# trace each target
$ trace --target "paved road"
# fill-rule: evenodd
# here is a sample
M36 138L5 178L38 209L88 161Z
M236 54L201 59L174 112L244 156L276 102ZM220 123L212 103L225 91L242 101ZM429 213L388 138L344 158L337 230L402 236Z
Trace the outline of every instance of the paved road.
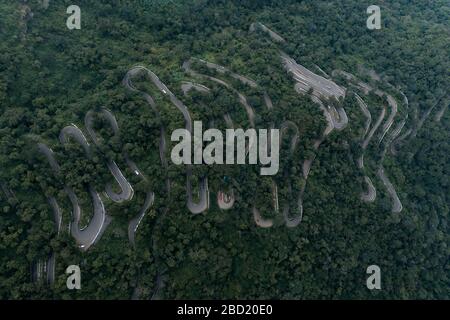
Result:
M285 204L283 208L283 216L285 224L288 228L292 228L297 226L302 221L303 213L303 202L304 186L298 194L297 199L297 207L296 214L292 214L289 204ZM291 156L295 151L297 147L299 140L299 130L297 126L294 122L290 121L285 121L280 128L281 133L280 142L286 137L287 130L292 130L294 133L293 137L291 138L290 149ZM293 195L292 194L292 185L290 179L290 174L286 174L285 180L288 186L289 194ZM303 164L303 168L305 171L305 164ZM306 173L305 180L307 177L308 173ZM308 164L311 165L312 161ZM309 167L307 170L309 171Z
M329 113L331 116L334 128L339 131L344 129L348 124L348 119L347 115L345 111L342 107L334 108L336 107L329 107Z
M200 92L207 93L211 90L207 87L203 85L191 82L184 82L181 86L181 88L185 96L191 89L194 89Z
M377 176L381 179L387 190L393 200L393 212L400 212L402 209L402 205L393 186L384 173L382 163L390 146L392 154L396 153L395 147L396 142L407 137L410 133L409 131L404 135L397 139L405 125L408 115L408 113L389 134L384 147L381 153L381 158L377 173ZM391 110L390 114L384 123L381 130L381 134L377 142L379 146L391 128L398 113L398 104L394 97L361 81L351 74L340 70L335 70L332 75L342 75L349 81L357 84L355 85L366 94L373 93L380 97L386 96L388 104ZM363 152L367 147L383 121L386 114L386 108L384 107L378 119L370 131L369 130L371 122L371 115L366 104L359 95L355 94L358 103L362 111L367 118L365 128L365 132L362 138L363 139L362 146ZM376 196L376 190L370 178L364 175L365 182L367 186L367 192L362 192L361 199L366 202L371 202L375 200ZM409 102L405 94L388 83L388 85L400 93L403 97L406 108L408 110ZM364 169L364 152L357 161L358 168ZM372 78L378 82L382 79L372 72Z
M365 150L370 142L374 134L377 130L381 124L385 116L386 112L386 108L384 106L380 114L380 115L372 128L369 132L362 144L362 148Z
M105 189L111 199L116 202L120 202L132 199L134 191L130 183L125 178L120 170L113 161L109 161L107 164L111 171L116 173L119 180L119 185L124 186L123 190L125 191L120 194L114 194L111 189L111 185L107 185ZM154 201L154 192L150 191L146 193L146 198L143 206L136 217L129 222L128 231L129 240L134 246L135 234L142 220ZM113 113L107 109L103 108L100 113L109 123L115 135L120 137L120 130L116 119ZM85 115L85 125L92 139L96 145L99 145L99 141L93 128L93 122L95 113L91 110ZM143 173L137 166L135 162L130 159L129 155L125 151L124 156L125 160L128 166L131 170L133 172L143 180L148 181L147 177Z
M80 144L83 148L85 152L88 157L91 157L91 152L90 145L86 138L82 132L75 124L71 124L70 126L67 126L62 129L60 133L59 139L61 143L62 144L66 144L70 142L69 138L71 137Z
M156 113L159 117L159 112L156 106L154 99L148 94L135 88L132 83L132 78L142 72L141 68L137 67L132 69L128 71L123 80L123 85L129 90L135 92L139 92L144 98L151 107ZM161 162L166 169L166 171L168 167L168 163L165 155L167 147L166 134L163 124L160 129L160 142L159 140L160 158ZM167 189L170 193L170 183L167 179Z
M440 117L442 117L441 112L444 113L446 109L449 104L450 99L450 95L447 96L445 95L437 99L436 103L433 104L423 115L419 120L416 125L413 129L410 138L415 138L418 132L422 127L427 118L429 117L431 113L438 104L442 104L444 106L442 110L444 110L437 113L437 120L440 120Z
M362 140L366 136L369 131L372 119L371 114L369 110L367 105L359 95L355 93L355 96L359 106L360 106L360 108L366 118L365 129L364 133L361 138Z
M130 243L134 245L135 241L135 235L139 226L141 222L148 210L153 204L154 203L155 195L153 192L147 192L145 202L138 215L129 222L128 229L128 235Z
M266 219L262 218L260 213L258 209L255 207L253 207L252 210L254 218L255 224L262 228L269 228L273 226L273 220L271 219Z
M139 91L131 84L131 78L135 76L141 72L145 72L158 89L165 95L169 97L170 101L174 104L183 115L185 122L185 129L192 133L192 120L188 109L167 87L151 70L143 66L136 66L129 70L126 75L123 82L128 89L135 91ZM187 175L187 206L192 213L195 214L201 213L209 208L209 197L208 182L206 177L200 179L200 198L198 203L194 203L192 194L191 177L192 175L189 166L186 171ZM150 99L148 100L154 102L152 98L147 95ZM165 141L163 143L165 147Z
M348 122L348 118L344 109L340 107L325 107L324 101L333 98L338 99L345 96L347 90L341 87L332 81L316 74L299 64L285 53L281 52L281 57L283 64L286 69L293 77L296 82L294 89L301 94L307 94L312 89L311 99L318 104L324 115L328 124L320 138L315 141L313 147L317 151L324 140L334 129L341 130L347 126ZM316 156L304 160L302 167L305 183L299 193L297 207L298 214L293 217L289 217L289 207L284 209L284 214L287 227L295 227L301 222L303 215L303 198L306 187L306 183L313 163Z
M446 110L448 110L449 106L448 101L444 101L440 110L436 113L435 120L436 122L440 122Z
M203 63L208 67L216 70L222 73L228 73L233 77L252 87L257 86L254 81L242 76L236 74L231 72L227 69L221 66L207 62L203 60L199 59L195 59L191 58L193 59L183 62L183 67L186 72L192 76L205 78L215 82L231 90L238 96L240 104L243 105L246 111L250 125L253 127L255 126L254 120L255 118L255 112L248 102L245 96L239 92L226 82L220 79L199 73L195 71L191 68L191 60L194 60ZM225 116L231 119L229 115L226 112ZM266 102L271 105L271 102L267 101Z
M396 101L391 95L387 94L387 100L388 104L391 108L391 112L388 118L384 124L382 130L382 134L380 138L379 139L378 143L381 143L385 136L391 127L397 114L398 110L398 105Z
M98 240L110 221L109 216L107 219L105 208L98 192L94 190L92 186L89 186L89 190L94 208L94 214L88 225L84 228L80 228L81 210L78 199L75 194L72 188L66 186L65 190L68 195L73 207L72 213L73 215L73 220L70 226L71 234L76 240L82 250L86 250Z
M72 221L70 225L70 230L71 234L79 245L81 249L86 250L97 241L100 236L109 222L109 218L107 218L103 203L98 193L90 186L89 191L93 200L94 208L94 214L87 227L80 229L79 225L81 217L81 210L78 199L71 187L65 185L64 189L72 204ZM85 151L89 153L88 145L82 135L81 137L75 127L67 127L61 131L60 139L62 143L68 143L68 135L73 135L77 141L83 143ZM60 167L57 162L52 151L45 145L39 142L38 147L39 151L45 155L50 165L56 174L60 172ZM52 200L55 216L59 222L62 217L61 212L55 198Z
M72 188L68 186L65 186L65 190L72 204L73 210L72 209L73 220L70 226L71 234L76 240L82 250L86 250L95 243L104 230L105 226L109 221L109 217L107 220L105 209L102 201L98 192L94 190L92 186L89 186L89 192L91 196L94 208L94 214L87 227L81 228L79 226L81 218L81 208L78 200ZM73 124L62 129L59 137L62 144L65 144L69 142L69 137L74 138L83 148L88 157L92 157L90 146L86 138L80 129L75 125Z
M402 204L392 184L385 174L383 166L380 166L380 167L377 172L378 177L379 177L385 186L392 200L392 212L397 213L401 212L402 210Z
M291 228L297 227L301 222L303 218L303 198L306 186L306 182L302 187L300 191L298 192L296 214L293 214L289 211L292 211L288 203L283 209L283 215L285 222L286 227ZM290 182L288 182L288 185L289 193L292 194L292 186Z
M253 32L258 29L262 30L264 32L268 33L269 35L272 39L273 40L277 42L286 42L284 41L286 40L263 24L259 22L255 22L250 25L250 27L249 31L252 32Z
M313 90L312 95L316 96L317 98L326 100L332 98L338 99L341 97L345 97L346 90L335 83L334 82L316 74L299 64L293 59L284 53L282 51L281 56L284 66L297 82L300 89L306 94L311 89Z
M376 190L370 178L366 176L364 178L365 182L367 185L367 192L365 192L362 194L361 195L361 200L365 202L371 202L375 201L376 197Z
M62 212L55 198L50 196L48 200L54 214L54 217L55 227L58 235L60 233L62 225Z
M219 208L223 210L227 210L231 209L235 202L234 193L226 194L223 192L219 191L217 196L217 200ZM211 92L209 88L203 85L191 82L184 82L181 87L184 94L187 95L190 90L194 89L200 92L206 93ZM224 114L224 119L228 127L233 128L233 124L231 118L228 114ZM205 210L204 207L200 207L196 206L192 207L191 205L190 211L194 211L199 213ZM189 191L191 188L189 181L187 187ZM188 192L188 196L192 193Z
M233 91L238 97L240 103L244 106L251 126L254 127L255 111L249 104L245 96L236 90L229 84L223 80L194 71L191 67L191 61L194 60L204 64L205 66L218 72L229 76L240 81L244 84L252 88L259 88L259 85L253 80L239 74L235 73L228 69L222 66L200 59L191 58L191 60L186 61L183 63L183 67L187 73L195 77L205 78L215 82ZM256 225L268 226L274 223L270 220L266 220L262 219L257 208L253 208L253 213ZM268 110L272 109L273 105L272 101L267 93L263 90L263 99ZM234 194L231 204L225 205L220 199L221 195L223 199L223 192L219 192L218 199L219 207L224 208L230 208L234 202ZM234 126L229 114L225 113L224 118L228 127L233 128ZM246 146L247 152L248 152L250 146ZM275 190L278 189L275 183ZM295 146L296 141L292 142ZM275 125L271 124L271 128Z
M134 194L134 190L117 165L113 160L107 160L107 166L119 186L122 192L116 193L109 182L105 187L106 193L109 198L116 203L120 203L127 200L131 200ZM93 127L93 121L95 113L91 110L85 115L85 126L92 140L98 147L100 143L98 138ZM104 109L100 112L108 121L115 135L119 135L119 128L116 120L113 114L108 110Z
M221 191L219 191L217 195L217 202L220 209L224 210L228 210L232 208L234 204L235 200L234 192L232 190L230 193L226 193Z

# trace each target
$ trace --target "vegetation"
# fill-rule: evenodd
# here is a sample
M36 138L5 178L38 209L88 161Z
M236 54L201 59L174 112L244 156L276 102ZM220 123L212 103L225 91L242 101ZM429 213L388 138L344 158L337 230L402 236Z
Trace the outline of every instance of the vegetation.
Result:
M391 0L382 2L382 30L366 29L366 4L359 1L338 2L315 0L122 1L118 0L77 0L82 12L82 30L68 30L66 9L73 1L51 0L48 8L36 1L9 1L0 5L0 299L128 299L138 292L140 298L240 299L450 299L449 289L450 111L437 122L433 118L449 93L450 8L447 1ZM299 127L299 145L293 155L287 153L286 140L280 158L280 170L273 180L279 185L280 203L294 200L285 183L288 176L296 192L306 183L301 175L303 161L317 154L303 199L304 213L302 224L289 229L276 219L281 215L273 210L271 178L261 177L257 166L194 166L193 177L208 176L211 204L209 210L196 216L186 208L186 169L170 163L170 144L166 155L169 159L167 168L161 163L159 151L160 127L165 126L167 138L174 129L184 127L183 117L173 104L146 77L134 78L134 86L154 97L159 113L152 109L141 94L129 92L121 82L130 68L139 64L150 68L189 109L192 118L225 130L224 109L229 113L236 127L250 127L247 115L234 91L219 84L190 76L181 66L192 57L209 60L256 81L261 88L247 87L227 73L220 74L193 62L196 71L225 80L245 95L257 114L255 127L266 129L271 122L278 126L287 119ZM361 69L372 69L383 76L379 86L398 100L400 114L409 116L404 131L415 128L426 111L438 104L415 137L406 139L395 156L389 155L383 162L404 206L402 213L390 213L390 200L381 182L377 182L378 200L369 204L360 201L362 175L353 161L365 121L354 97L332 102L346 107L350 125L342 131L330 134L317 152L311 147L327 125L319 108L308 96L294 92L294 82L281 64L280 49L311 70L317 65L330 74L333 69L343 69L371 82ZM64 184L74 188L83 208L82 226L88 223L93 213L88 184L103 192L105 184L114 181L106 165L108 159L114 159L136 190L133 200L117 204L103 197L111 222L99 242L83 253L66 230L71 217L71 205L64 191ZM61 128L74 123L84 131L84 117L89 110L99 110L104 106L114 113L121 131L119 140L104 120L98 119L94 123L101 145L91 144L93 156L89 159L76 141L63 146L58 139ZM53 252L56 256L56 277L53 285L32 279L32 267L38 260L46 260ZM155 201L139 226L134 247L127 239L128 222L141 210L148 190L155 192ZM382 291L366 289L366 268L374 263L382 269ZM65 269L72 264L81 266L82 290L67 290ZM217 191L236 189L237 200L232 210L221 211L216 204ZM45 158L37 152L37 141L52 147L62 171L55 175ZM286 43L276 44L263 32L249 32L250 23L260 21L285 38ZM57 235L48 198L55 197L63 210L63 230ZM277 220L272 228L257 228L251 210L256 204L264 217ZM211 89L207 95L193 90L185 96L180 88L183 81L199 82ZM126 165L126 152L149 179L142 182ZM370 107L385 104L385 99L372 94L366 98ZM409 99L409 110L397 91L385 85L387 81L400 88ZM261 95L264 89L274 102L273 110L267 110ZM380 148L370 147L366 158L371 169L370 159L378 159ZM165 186L170 179L170 194Z

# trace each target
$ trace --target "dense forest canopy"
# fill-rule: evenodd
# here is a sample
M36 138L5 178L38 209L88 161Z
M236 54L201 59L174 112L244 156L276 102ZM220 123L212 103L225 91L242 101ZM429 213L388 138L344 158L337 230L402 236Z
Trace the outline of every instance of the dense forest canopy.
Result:
M66 28L67 8L74 1L58 0L10 0L0 3L0 299L127 299L131 298L242 299L426 299L449 299L450 114L448 110L450 74L450 6L448 1L392 0L381 1L381 30L369 30L366 26L368 1L280 0L197 0L189 1L167 0L76 0L81 10L81 30ZM170 132L185 125L185 119L170 95L187 107L191 118L222 130L230 126L248 128L253 125L243 105L248 104L254 111L254 128L284 127L278 175L271 177L259 176L259 166L195 166L190 169L192 202L201 203L205 184L208 191L208 209L194 215L187 204L186 168L170 162ZM292 72L287 71L280 52L295 61L294 70L302 70L296 63L346 89L346 96L315 101L313 89L300 95ZM84 233L100 207L104 206L102 235L83 251L72 232ZM322 136L328 125L319 104L345 111L349 123L343 128ZM70 265L79 265L82 273L82 290L67 290L65 269ZM366 289L366 267L375 264L382 269L382 290ZM297 193L302 195L302 222L291 228L283 219L284 207L293 213L298 205ZM360 196L368 176L377 192L375 201L361 201ZM235 200L232 209L223 210L216 199L232 194ZM392 197L386 179L393 185L402 208L392 211ZM369 133L378 119L383 120L367 147L361 137ZM74 225L75 201L67 195L75 194L82 214ZM371 115L371 123L365 133L366 120L361 101ZM283 38L278 42L261 26L265 26ZM394 102L398 108L396 117L388 124ZM165 155L160 152L163 136L168 137ZM204 61L225 67L227 71L216 70ZM61 224L55 217L55 202L61 213ZM120 169L127 182L115 180ZM369 83L372 89L365 92L359 83ZM358 158L364 155L364 165L358 169ZM304 164L314 159L306 175ZM181 85L194 84L185 93ZM258 84L249 86L242 77ZM48 274L54 266L54 279Z

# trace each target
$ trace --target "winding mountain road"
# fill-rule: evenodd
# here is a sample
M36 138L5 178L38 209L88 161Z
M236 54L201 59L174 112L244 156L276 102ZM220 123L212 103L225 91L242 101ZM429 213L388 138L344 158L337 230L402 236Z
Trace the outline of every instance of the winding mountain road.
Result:
M135 88L131 82L131 78L137 75L141 72L143 72L148 75L154 84L164 95L168 96L170 100L178 109L183 115L185 122L185 129L192 133L192 120L188 109L167 87L151 70L143 66L135 66L127 72L123 82L127 88L133 91L140 91ZM208 209L209 207L209 194L207 177L201 178L200 181L200 198L198 203L193 202L192 187L191 182L192 172L189 166L186 171L187 180L186 184L187 188L187 206L192 214L198 214ZM146 93L147 101L152 101L151 104L155 105L154 100ZM165 138L162 137L160 146L166 146Z
M94 213L87 227L81 229L79 226L81 218L81 208L78 200L72 188L66 185L64 189L72 204L72 220L69 228L72 235L82 250L86 250L97 241L111 220L106 214L103 203L98 193L89 185L89 192L92 198L94 207ZM63 129L60 136L61 142L66 143L68 142L68 135L73 135L78 142L82 144L87 154L89 152L87 140L83 139L83 136L79 135L78 130L72 129L77 127L65 127L69 129ZM60 167L55 158L52 150L43 143L38 143L38 150L45 155L51 167L57 175L60 171ZM54 197L52 201L55 214L58 218L61 214L59 207Z

